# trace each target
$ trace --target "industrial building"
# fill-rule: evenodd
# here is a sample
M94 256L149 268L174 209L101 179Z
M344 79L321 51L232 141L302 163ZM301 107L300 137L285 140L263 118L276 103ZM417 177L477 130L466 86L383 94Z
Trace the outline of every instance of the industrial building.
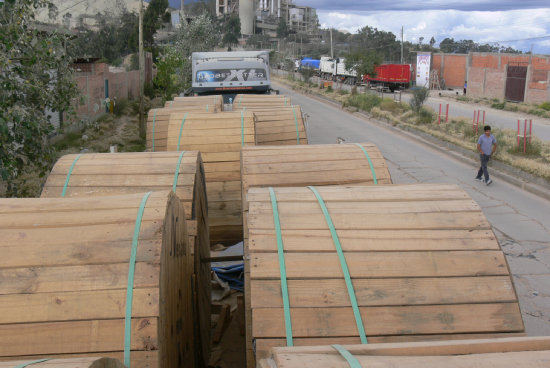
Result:
M241 33L246 36L257 34L263 34L274 37L276 36L276 30L281 19L285 20L289 30L292 33L302 33L311 36L318 36L318 17L314 8L294 4L292 0L216 0L216 15L219 16L235 14L239 15L241 23Z

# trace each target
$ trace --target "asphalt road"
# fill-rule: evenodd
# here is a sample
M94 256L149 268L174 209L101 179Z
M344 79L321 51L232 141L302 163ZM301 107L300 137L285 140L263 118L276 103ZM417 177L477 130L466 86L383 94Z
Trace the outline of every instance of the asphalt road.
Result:
M435 147L408 133L402 132L383 123L370 120L359 115L347 113L331 103L295 93L281 85L275 85L281 92L291 97L294 104L300 105L308 116L307 125L309 144L337 143L337 138L342 137L347 143L356 142L372 142L377 144L387 161L393 181L400 184L415 183L451 183L459 185L480 205L489 221L506 255L514 279L527 332L529 336L550 335L550 202L534 195L508 183L493 168L489 169L494 182L490 187L474 180L478 167L478 163L451 153L442 148Z

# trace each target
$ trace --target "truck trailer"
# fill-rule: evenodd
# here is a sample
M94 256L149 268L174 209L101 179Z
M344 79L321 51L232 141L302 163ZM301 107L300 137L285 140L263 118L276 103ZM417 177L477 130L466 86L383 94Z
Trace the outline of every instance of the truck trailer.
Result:
M192 54L192 92L196 95L221 94L252 93L269 93L271 90L269 70L269 51L235 51L233 52L196 52Z

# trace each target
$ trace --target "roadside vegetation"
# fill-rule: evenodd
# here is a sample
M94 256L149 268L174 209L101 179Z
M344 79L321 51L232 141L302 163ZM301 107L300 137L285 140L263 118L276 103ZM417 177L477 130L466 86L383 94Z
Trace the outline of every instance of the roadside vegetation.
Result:
M365 93L342 93L341 90L329 88L320 88L320 85L296 80L292 77L287 77L284 81L290 84L292 88L306 93L321 95L333 100L341 102L343 108L353 112L365 112L374 117L404 129L420 131L476 153L477 140L483 131L483 126L478 126L478 132L472 125L472 119L467 117L458 117L450 118L446 124L443 119L438 125L438 117L436 112L423 104L427 97L427 89L418 89L413 91L412 105L395 101L391 98L382 98L377 93L369 91ZM499 145L494 159L542 178L550 183L550 144L534 137L523 154L523 140L518 148L516 130L493 128L492 132L496 138Z
M550 118L550 102L544 102L540 104L517 103L513 102L508 102L503 100L486 98L463 96L458 96L450 95L447 96L462 102L471 103L471 102L491 107L491 108L531 115L544 118Z

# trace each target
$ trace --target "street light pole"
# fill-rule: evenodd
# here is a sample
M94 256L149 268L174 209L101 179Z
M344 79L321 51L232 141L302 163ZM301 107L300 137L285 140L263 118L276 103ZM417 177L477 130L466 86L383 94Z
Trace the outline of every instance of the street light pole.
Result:
M139 15L139 71L140 69L139 77L140 89L139 112L139 132L141 138L145 138L146 132L145 128L144 109L144 95L145 65L143 43L143 0L140 0Z

